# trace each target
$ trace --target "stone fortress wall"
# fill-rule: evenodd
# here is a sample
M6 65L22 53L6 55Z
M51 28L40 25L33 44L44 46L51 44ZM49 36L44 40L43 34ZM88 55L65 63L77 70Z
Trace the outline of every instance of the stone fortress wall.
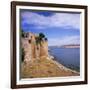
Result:
M28 33L26 33L24 38L21 38L21 47L23 48L24 52L24 61L27 62L32 60L36 60L44 56L47 57L48 57L48 41L44 39L38 44L36 42L36 38L38 36L30 32Z

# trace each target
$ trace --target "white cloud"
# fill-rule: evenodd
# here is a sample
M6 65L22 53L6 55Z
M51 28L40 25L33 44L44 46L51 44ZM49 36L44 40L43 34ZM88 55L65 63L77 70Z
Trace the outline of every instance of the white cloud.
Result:
M22 15L23 20L22 24L26 23L27 24L34 24L37 28L41 28L56 27L71 27L76 29L80 29L80 15L78 14L62 13L56 13L50 16L46 16L48 17L41 15L40 15L36 13L28 12L24 12L20 15Z
M49 39L49 46L54 46L58 45L58 46L71 44L80 44L80 37L78 36L67 36L63 38L58 39L60 38L53 38Z

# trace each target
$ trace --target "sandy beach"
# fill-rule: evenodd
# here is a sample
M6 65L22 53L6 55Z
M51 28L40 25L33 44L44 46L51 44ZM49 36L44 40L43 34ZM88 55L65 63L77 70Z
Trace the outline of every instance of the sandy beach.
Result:
M61 64L50 58L44 57L41 58L37 60L31 60L31 61L26 63L22 62L21 65L21 73L20 74L21 78L34 78L49 77L57 77L72 76L79 76L79 72L72 70L68 68L67 68Z

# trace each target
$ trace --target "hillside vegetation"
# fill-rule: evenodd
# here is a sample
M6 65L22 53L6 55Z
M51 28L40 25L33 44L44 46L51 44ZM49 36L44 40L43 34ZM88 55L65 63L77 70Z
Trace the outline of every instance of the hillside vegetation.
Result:
M55 77L70 76L77 76L80 74L76 72L69 69L58 63L51 59L44 57L41 58L37 60L34 60L30 62L26 63L22 62L21 67L21 78L34 78L49 77Z

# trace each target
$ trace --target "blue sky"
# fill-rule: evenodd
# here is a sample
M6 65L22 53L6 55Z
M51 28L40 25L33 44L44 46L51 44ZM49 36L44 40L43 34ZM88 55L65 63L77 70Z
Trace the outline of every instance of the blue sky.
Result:
M25 10L21 10L20 14L21 16L20 15L21 19L21 29L26 32L30 32L35 33L37 34L42 32L42 33L46 34L45 35L48 39L49 46L54 46L59 45L57 46L72 44L80 44L80 14L78 13L73 13L65 12L67 13L63 12L65 13L59 12L58 14L58 12L42 11L37 11Z

